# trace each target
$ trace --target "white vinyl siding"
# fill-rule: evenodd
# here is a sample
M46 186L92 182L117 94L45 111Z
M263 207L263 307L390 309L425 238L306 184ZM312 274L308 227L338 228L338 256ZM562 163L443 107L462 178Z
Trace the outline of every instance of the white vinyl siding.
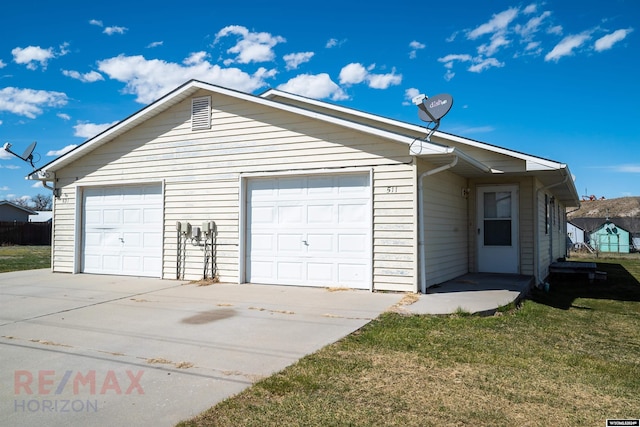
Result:
M467 225L468 221L467 204L467 198L463 194L463 189L466 189L466 179L447 171L425 177L423 182L424 192L422 211L424 216L425 232L424 240L426 247L426 287L438 284L464 274L468 272L468 244Z
M191 128L191 99L186 99L56 172L57 186L61 188L61 199L56 201L55 222L54 271L69 271L73 269L74 240L75 186L121 185L160 180L165 182L164 203L164 239L163 278L176 279L177 247L176 221L188 221L197 226L206 221L217 222L217 265L220 282L239 282L242 276L239 260L240 231L240 178L243 174L288 172L302 174L348 170L364 173L373 170L373 257L373 288L379 290L415 291L417 281L414 263L416 250L415 232L412 224L415 171L407 146L333 125L217 94L212 100L212 126L210 130L193 132ZM202 249L188 243L184 279L195 280L202 277L204 259ZM387 187L398 187L393 193L387 193Z

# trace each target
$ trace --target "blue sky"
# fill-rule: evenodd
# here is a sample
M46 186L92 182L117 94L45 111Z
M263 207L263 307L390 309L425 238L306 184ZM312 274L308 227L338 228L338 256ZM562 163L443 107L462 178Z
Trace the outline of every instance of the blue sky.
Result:
M330 0L302 5L297 1L242 2L204 1L186 4L116 0L107 2L47 1L5 3L0 20L0 145L9 142L18 154L36 140L35 167L40 167L192 78L256 94L275 88L416 124L422 124L410 99L421 92L430 95L449 92L454 98L453 108L443 120L440 129L450 133L569 164L579 194L610 198L640 195L640 103L640 3L634 0L584 1L549 0L532 2L459 0L442 1L351 2ZM32 167L0 149L0 201L49 192L24 178Z

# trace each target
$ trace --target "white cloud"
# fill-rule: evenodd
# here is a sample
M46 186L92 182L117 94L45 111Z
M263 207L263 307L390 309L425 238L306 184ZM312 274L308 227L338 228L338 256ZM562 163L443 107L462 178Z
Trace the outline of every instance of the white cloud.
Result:
M523 11L524 14L528 14L535 13L537 10L537 5L535 4L531 4L527 6L526 6L524 10Z
M362 64L358 63L352 63L347 65L342 68L339 75L340 83L348 85L361 83L367 78L368 72L366 68Z
M106 27L103 31L103 33L108 35L119 34L124 34L127 30L128 32L128 28L119 26L108 26L110 27Z
M33 119L43 113L43 107L59 107L67 104L67 98L66 94L60 92L28 89L21 89L13 87L7 87L0 90L0 111L6 111Z
M449 68L451 67L447 67L447 64L451 64L455 61L467 62L472 60L471 56L467 54L450 54L443 57L439 58L438 57L438 62L440 62L445 63L445 67Z
M448 81L452 80L455 76L455 72L454 72L450 69L448 69L445 74L444 77L445 80Z
M98 63L99 70L111 78L126 83L124 93L137 95L136 101L145 104L152 102L189 80L194 79L205 81L245 92L251 92L265 85L265 79L275 76L275 70L269 70L261 68L251 75L237 68L222 68L216 64L212 64L205 60L207 55L203 53L195 53L186 59L184 65L172 63L157 59L148 60L142 56L126 56L122 55L104 60Z
M559 61L559 59L565 56L573 55L573 50L579 48L587 41L591 38L590 31L586 31L576 35L571 35L564 38L553 48L553 50L545 55L545 61Z
M63 75L73 78L82 82L92 82L101 81L105 78L99 73L95 71L91 71L87 73L82 74L77 71L69 70L62 70Z
M157 42L153 42L148 45L147 44L147 48L153 48L157 47L162 46L164 42L162 41L155 41Z
M339 40L335 38L332 38L328 40L325 46L325 48L329 48L338 47L342 46L347 41L346 39L340 40Z
M309 62L314 55L314 52L301 52L297 53L288 54L283 57L286 63L286 69L289 70L297 69L300 65L304 63Z
M90 25L99 26L99 27L103 27L103 22L100 20L91 19L89 22Z
M489 58L485 59L479 60L467 69L471 72L479 73L493 67L503 67L505 64L501 62L494 58Z
M409 45L411 49L409 56L410 59L415 59L417 55L417 51L426 48L426 45L417 41L411 41Z
M44 49L39 46L29 46L25 48L16 47L12 51L14 62L21 64L25 64L28 69L33 70L38 69L38 62L42 68L46 69L49 60L55 58L55 54L52 48Z
M532 18L524 25L516 25L515 28L516 33L520 34L526 41L530 41L532 36L539 31L542 24L545 19L551 16L551 12L545 11L540 15L536 17Z
M385 89L392 85L397 85L401 83L402 79L402 75L396 74L394 69L391 73L383 74L375 74L370 72L375 68L375 63L367 68L365 68L361 63L351 63L342 68L339 76L341 84L350 85L366 82L370 88L379 89Z
M243 26L233 25L221 29L217 34L213 44L217 44L224 38L230 35L234 35L239 36L236 44L227 50L227 53L236 54L235 59L229 59L224 62L227 65L235 62L245 64L271 61L276 57L273 49L277 44L286 42L286 39L280 36L274 36L265 32L252 32Z
M611 49L614 44L625 39L627 35L633 31L632 27L627 29L619 29L596 40L594 47L596 51L600 52L606 50Z
M483 35L497 32L505 30L511 22L515 19L518 14L518 8L510 8L502 12L493 15L492 19L485 23L477 27L473 30L467 33L467 39L474 40Z
M68 145L63 148L59 150L52 150L48 151L46 155L49 156L57 157L67 153L68 152L77 147L77 145L71 144L73 145Z
M561 25L557 25L549 28L548 28L546 32L549 34L560 35L562 35L563 31L563 27Z
M62 113L58 113L57 116L58 117L66 121L70 120L71 118L68 114Z
M487 44L483 44L479 46L477 50L479 54L489 56L493 56L502 47L507 46L512 42L505 37L504 33L500 32L495 34L491 38L491 43Z
M640 164L626 164L622 165L614 166L610 168L616 172L623 173L640 173Z
M74 136L85 138L91 138L95 136L109 128L119 122L116 121L114 122L101 124L97 124L85 122L78 122L74 127Z
M6 186L2 186L1 188L0 186L0 191L9 191L10 189L10 188Z
M280 90L316 99L322 99L329 98L333 100L344 100L349 98L338 85L332 81L329 75L325 73L315 75L305 74L300 75L277 87Z
M399 85L402 81L402 75L398 74L395 74L395 68L391 73L383 74L369 74L367 78L370 88L377 89L386 89L391 86L395 85Z
M418 88L410 88L405 90L404 97L403 105L411 105L413 104L412 100L421 93Z
M0 59L0 69L6 67L7 64L5 63Z

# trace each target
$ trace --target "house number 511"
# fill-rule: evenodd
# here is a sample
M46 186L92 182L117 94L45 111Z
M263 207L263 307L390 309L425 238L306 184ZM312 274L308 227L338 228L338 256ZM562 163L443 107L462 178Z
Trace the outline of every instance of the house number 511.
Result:
M398 189L398 187L394 186L389 186L391 187L387 187L387 193L397 193Z

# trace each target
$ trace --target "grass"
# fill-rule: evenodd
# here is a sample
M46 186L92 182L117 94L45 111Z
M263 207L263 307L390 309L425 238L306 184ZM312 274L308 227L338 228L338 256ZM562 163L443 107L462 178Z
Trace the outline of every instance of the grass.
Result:
M608 281L593 283L567 278L552 281L550 292L536 291L518 307L510 307L491 317L480 317L461 312L448 316L405 316L395 313L387 313L344 339L302 359L297 363L243 391L179 426L230 426L301 425L309 426L376 425L418 426L463 425L493 426L512 425L545 426L604 425L607 418L639 418L638 392L640 385L640 258L615 260L597 260L599 269L608 273Z
M48 268L51 266L51 246L0 246L0 273L14 271L35 269Z

